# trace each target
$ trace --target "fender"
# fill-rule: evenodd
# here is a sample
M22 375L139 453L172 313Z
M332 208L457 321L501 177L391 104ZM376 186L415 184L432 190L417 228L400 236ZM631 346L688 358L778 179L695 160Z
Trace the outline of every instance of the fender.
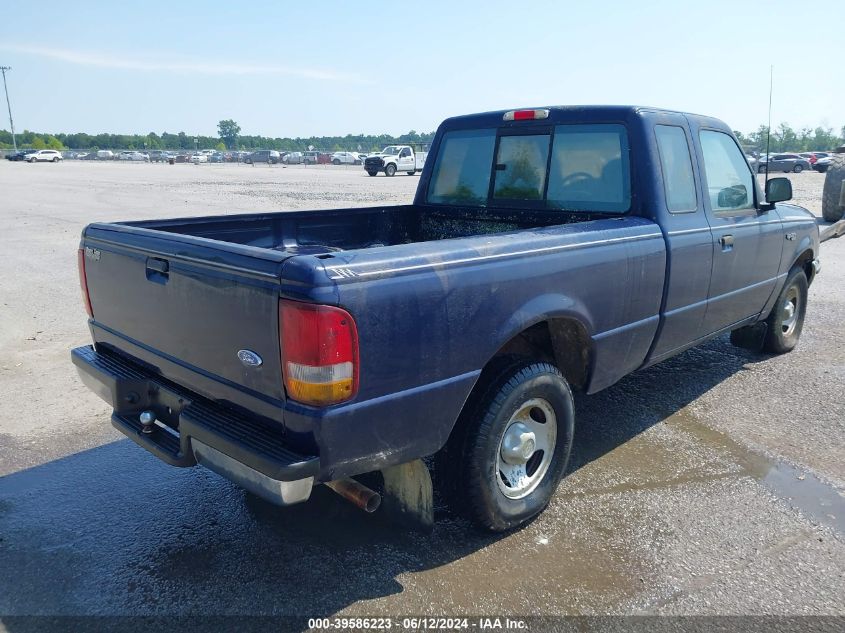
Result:
M519 307L491 337L492 348L487 351L484 361L485 366L507 343L529 328L540 323L554 319L568 319L578 324L583 331L590 345L588 352L589 358L586 379L588 384L592 371L592 340L595 329L593 320L589 310L581 301L568 295L560 293L548 293L533 298Z

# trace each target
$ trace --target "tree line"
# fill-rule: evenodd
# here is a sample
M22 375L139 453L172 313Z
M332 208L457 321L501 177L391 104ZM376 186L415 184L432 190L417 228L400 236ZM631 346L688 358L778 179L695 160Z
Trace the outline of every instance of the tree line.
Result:
M175 134L167 132L130 135L73 133L39 133L26 130L16 136L18 147L39 149L76 150L106 149L119 150L152 150L237 149L242 150L269 149L281 151L305 151L310 149L330 151L375 151L391 144L414 144L431 142L435 132L419 133L413 130L399 136L382 135L350 134L345 136L279 137L274 138L257 135L241 135L239 125L230 119L221 121L218 126L219 136L192 135L181 131ZM788 123L781 123L777 128L773 128L770 141L770 152L826 150L845 145L845 126L837 133L830 127L803 128L795 131ZM735 130L736 136L746 151L766 151L768 127L762 124L757 130L746 134ZM12 149L12 136L7 130L0 130L0 149Z
M60 133L46 134L26 130L16 134L18 148L70 150L87 150L98 149L146 151L156 149L169 150L220 149L244 150L265 149L284 151L306 151L310 149L330 151L377 151L390 144L410 144L430 142L435 133L419 133L413 130L399 136L385 134L375 135L362 134L341 136L322 136L287 138L237 134L233 137L193 135L182 132L174 133L164 132L160 134L153 132L135 135L71 133ZM0 149L9 149L13 147L11 134L5 130L0 130Z

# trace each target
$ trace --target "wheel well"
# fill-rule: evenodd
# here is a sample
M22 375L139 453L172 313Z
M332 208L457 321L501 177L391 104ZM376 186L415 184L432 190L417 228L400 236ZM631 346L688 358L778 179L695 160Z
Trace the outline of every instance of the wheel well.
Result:
M809 285L813 280L815 270L812 263L813 259L813 254L812 250L808 249L801 254L796 260L793 266L801 267L804 271Z
M512 356L530 358L550 362L558 367L573 389L583 389L587 382L591 350L589 337L583 325L575 319L565 318L554 318L535 324L516 335L498 350L490 362L503 356Z

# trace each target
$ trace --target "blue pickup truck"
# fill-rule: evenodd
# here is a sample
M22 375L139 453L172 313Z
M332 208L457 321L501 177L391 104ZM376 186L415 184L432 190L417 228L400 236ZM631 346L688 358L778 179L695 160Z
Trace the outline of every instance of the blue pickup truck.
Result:
M315 485L325 484L371 510L375 484L363 485L360 475L383 473L386 487L409 509L430 517L429 463L455 506L487 530L508 530L543 511L565 472L574 434L573 389L591 395L626 376L728 331L734 343L776 353L790 352L801 335L810 284L818 270L819 236L814 216L800 207L782 203L792 197L789 179L771 178L762 191L729 127L712 118L647 107L545 107L452 117L439 126L412 205L92 224L83 229L78 266L93 344L71 351L82 380L113 407L112 424L136 442L172 466L204 465L281 506L306 501Z

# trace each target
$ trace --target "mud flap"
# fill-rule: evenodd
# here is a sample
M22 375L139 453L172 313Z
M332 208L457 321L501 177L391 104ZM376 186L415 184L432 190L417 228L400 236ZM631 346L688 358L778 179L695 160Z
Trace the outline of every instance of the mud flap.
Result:
M410 462L390 467L381 471L384 482L382 509L391 520L410 528L429 533L433 528L434 523L433 500L433 488L431 476L427 467L422 460L418 459Z
M762 350L764 341L767 331L767 324L764 322L760 322L734 330L730 334L730 340L733 345L737 347L758 352Z

